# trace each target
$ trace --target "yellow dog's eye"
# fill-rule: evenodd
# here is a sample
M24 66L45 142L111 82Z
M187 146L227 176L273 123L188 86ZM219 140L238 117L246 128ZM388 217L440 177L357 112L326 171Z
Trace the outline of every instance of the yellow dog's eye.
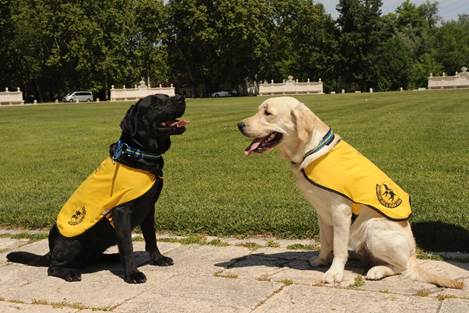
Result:
M271 113L266 110L265 109L264 114L268 116L273 114Z

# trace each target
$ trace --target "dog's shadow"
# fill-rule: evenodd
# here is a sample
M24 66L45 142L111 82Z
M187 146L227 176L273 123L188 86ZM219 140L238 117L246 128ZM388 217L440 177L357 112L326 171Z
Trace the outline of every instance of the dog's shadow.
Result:
M102 259L97 261L95 264L89 265L81 271L84 274L88 274L95 273L103 271L108 271L117 276L124 279L124 274L122 265L120 261L119 253L111 253L109 254L104 254ZM142 251L137 251L133 253L134 261L137 267L137 268L146 265L150 263L150 257L148 252Z
M319 255L317 251L285 251L287 252L273 253L269 254L263 253L254 253L245 255L245 256L234 258L228 261L216 263L215 266L227 269L238 268L262 266L282 268L289 268L297 270L311 270L323 272L328 270L329 266L314 267L310 265L308 260ZM354 258L347 261L346 269L355 273L362 274L366 271L366 265L364 265Z
M439 222L421 222L413 223L412 227L417 244L421 248L427 251L437 252L442 251L450 251L469 252L469 231L461 226ZM264 266L282 268L290 268L298 270L312 270L325 272L330 266L320 267L314 267L309 264L309 259L318 255L318 251L287 251L285 252L268 254L262 253L253 253L224 262L216 263L215 266L225 268L225 269ZM349 251L350 253L346 269L359 274L364 274L370 268L371 264L367 264L360 262L353 252ZM467 269L467 264L462 264L450 259L447 262L456 266ZM463 263L468 261L462 260Z
M417 245L423 249L429 251L437 252L440 251L457 251L467 253L469 252L469 230L458 225L451 224L437 221L428 221L424 222L418 222L412 223L412 228Z

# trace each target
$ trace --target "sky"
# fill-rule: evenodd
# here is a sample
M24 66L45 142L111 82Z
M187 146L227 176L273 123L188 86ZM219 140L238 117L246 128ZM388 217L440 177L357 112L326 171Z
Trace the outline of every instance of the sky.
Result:
M469 14L469 0L439 0L439 15L446 21L453 19L457 19L458 15L463 14ZM383 0L382 13L385 14L393 11L405 0ZM335 8L339 0L314 0L317 2L324 4L325 8L328 13L332 14L333 17L337 17L338 14ZM412 0L417 6L425 2L427 0Z

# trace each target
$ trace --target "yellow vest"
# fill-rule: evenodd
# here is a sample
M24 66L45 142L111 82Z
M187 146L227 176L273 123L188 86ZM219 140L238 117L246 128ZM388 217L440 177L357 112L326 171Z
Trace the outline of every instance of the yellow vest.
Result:
M72 237L80 235L97 223L101 219L105 216L112 222L109 212L115 207L140 197L152 187L156 181L156 177L149 172L142 170L133 168L120 163L114 162L108 157L97 168L75 191L62 208L57 218L57 225L61 234L66 237Z
M361 212L359 204L364 204L376 210L390 219L395 220L407 220L411 214L410 198L408 194L385 174L378 167L347 143L342 140L328 153L315 160L310 163L303 169L303 173L310 182L318 186L335 192L347 198L353 202L352 208L352 212L357 215Z

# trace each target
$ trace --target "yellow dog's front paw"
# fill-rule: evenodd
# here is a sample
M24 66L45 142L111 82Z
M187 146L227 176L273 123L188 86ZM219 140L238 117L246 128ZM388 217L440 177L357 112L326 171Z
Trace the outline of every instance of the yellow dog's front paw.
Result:
M324 274L323 278L323 282L331 284L336 283L340 283L343 279L344 270L336 267L332 267Z

